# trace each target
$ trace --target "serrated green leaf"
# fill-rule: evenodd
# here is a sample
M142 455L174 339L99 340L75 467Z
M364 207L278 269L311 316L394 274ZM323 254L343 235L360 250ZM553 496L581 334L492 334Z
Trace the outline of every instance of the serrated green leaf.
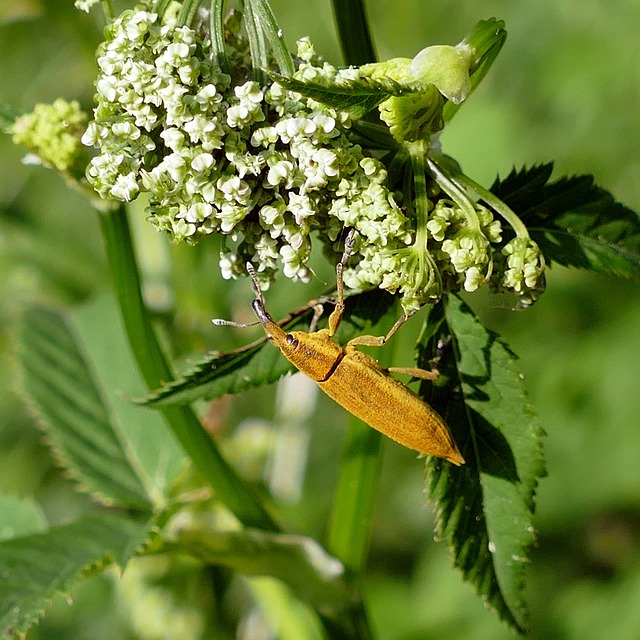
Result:
M547 259L566 266L580 268L622 277L637 278L640 274L640 215L616 201L610 193L594 184L593 178L587 175L561 178L549 183L552 170L552 164L544 164L529 169L515 170L504 180L495 182L490 190L515 211L526 225L532 237L539 245Z
M346 112L355 118L360 118L374 109L390 97L412 93L411 89L390 80L382 82L365 79L352 81L347 84L330 84L314 81L304 81L274 74L274 78L280 84L289 90L338 110ZM423 89L415 89L420 92Z
M521 633L526 628L527 616L523 593L529 548L534 541L533 517L535 492L538 480L544 473L541 442L543 431L527 401L514 355L496 335L484 328L469 308L458 297L450 297L443 312L443 305L437 307L430 321L436 325L432 339L454 336L454 343L440 369L450 374L450 384L459 388L461 393L453 397L445 390L436 388L431 400L449 423L466 462L459 468L437 459L428 459L427 480L429 495L437 508L437 533L451 545L455 565L502 618ZM423 351L424 357L433 352L431 347Z
M0 542L0 575L2 587L0 591L0 633L23 633L42 616L44 607L56 593L68 591L89 567L102 567L114 562L123 567L130 557L145 543L149 535L149 525L125 518L103 514L88 516L69 524L52 528L45 532L12 539Z
M198 399L214 399L226 394L234 394L277 381L281 377L295 369L265 338L239 350L225 354L213 354L206 356L174 381L156 390L139 402L151 406L186 404ZM337 341L346 342L358 332L362 332L366 327L376 324L393 303L393 297L380 291L374 291L346 299L345 317L336 336ZM312 308L304 308L281 322L281 326L286 330L308 328L313 312Z
M134 404L129 398L141 393L143 389L128 351L114 303L111 298L103 298L79 310L70 318L42 306L25 311L17 329L19 362L26 394L40 418L56 456L81 487L106 503L144 510L166 504L168 486L181 464L183 455L159 415Z
M0 541L45 530L47 526L46 519L44 513L38 504L31 500L21 499L15 496L3 495L0 498Z

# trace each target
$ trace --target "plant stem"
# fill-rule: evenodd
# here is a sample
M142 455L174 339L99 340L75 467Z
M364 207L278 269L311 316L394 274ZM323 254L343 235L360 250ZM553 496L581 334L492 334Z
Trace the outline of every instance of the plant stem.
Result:
M329 551L335 555L354 573L359 573L363 568L370 542L372 519L376 500L381 462L381 435L359 420L352 416L340 465L340 475L330 520L327 546ZM362 0L332 0L333 13L344 61L348 64L359 65L375 61L376 57L368 22ZM373 638L363 603L358 597L358 603L351 608L350 626L358 640ZM343 637L336 633L333 637Z
M481 199L508 222L518 237L529 238L529 232L526 226L515 213L506 204L487 189L483 187L464 174L458 174L453 179L462 185L473 190L477 195Z
M342 52L345 63L352 65L362 65L376 60L376 55L364 7L363 0L332 0L333 13Z
M173 375L158 341L141 294L140 277L126 212L123 206L99 216L100 223L110 267L114 287L129 344L142 376L151 390L171 380ZM205 480L212 486L219 497L244 525L276 531L278 527L269 513L257 497L227 463L191 408L187 406L172 406L161 410L168 425Z
M327 546L330 553L338 557L350 571L357 572L363 568L370 541L371 524L374 510L381 464L381 435L361 421L352 416L349 421L349 425L340 465L340 475L329 526Z

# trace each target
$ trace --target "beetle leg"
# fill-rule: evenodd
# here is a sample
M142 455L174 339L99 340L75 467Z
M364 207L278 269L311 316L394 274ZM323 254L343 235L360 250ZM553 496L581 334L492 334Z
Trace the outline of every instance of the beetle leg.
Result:
M377 346L382 346L392 338L398 330L408 319L414 313L403 313L385 336L377 336L365 335L356 337L349 342L350 345Z
M430 370L408 367L391 367L386 369L387 372L404 374L409 375L415 378L432 381L437 380L439 376L439 371L436 369Z
M328 321L329 337L334 336L342 319L345 307L344 302L344 290L343 271L353 251L355 244L355 238L356 230L352 229L347 236L345 240L345 251L340 261L336 267L336 301L334 309L331 314Z
M321 303L317 303L312 305L314 310L314 314L310 322L309 328L309 332L312 333L317 330L317 325L324 312L324 305Z

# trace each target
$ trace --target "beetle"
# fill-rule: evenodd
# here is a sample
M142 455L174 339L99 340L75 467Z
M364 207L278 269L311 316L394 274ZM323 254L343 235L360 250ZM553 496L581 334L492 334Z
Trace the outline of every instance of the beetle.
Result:
M328 327L315 331L284 331L269 315L252 265L248 262L247 269L253 281L253 287L256 297L252 303L253 311L268 337L297 369L315 381L323 391L349 412L370 426L404 446L422 453L442 458L456 465L464 464L464 460L443 418L429 405L400 381L392 377L389 373L402 373L429 380L436 380L439 372L415 368L382 368L376 360L358 349L358 346L381 346L387 342L407 318L405 313L385 336L358 335L343 347L333 339L344 314L344 289L342 273L354 245L354 237L351 233L345 243L345 252L336 269L336 297L335 306L328 320ZM225 320L214 320L214 324L235 324Z

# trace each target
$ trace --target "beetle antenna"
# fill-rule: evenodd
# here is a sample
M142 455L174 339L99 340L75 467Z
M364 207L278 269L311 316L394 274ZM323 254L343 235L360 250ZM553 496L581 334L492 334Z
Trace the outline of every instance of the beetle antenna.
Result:
M217 326L229 326L237 328L245 328L253 326L260 324L257 320L249 323L240 323L233 321L219 318L215 318L210 321Z
M342 304L344 296L344 289L343 272L346 265L353 252L355 246L356 230L352 228L345 240L345 247L343 255L336 267L336 294L338 304Z
M254 266L248 261L245 265L248 273L252 280L252 288L255 295L264 308L265 302L256 273Z

